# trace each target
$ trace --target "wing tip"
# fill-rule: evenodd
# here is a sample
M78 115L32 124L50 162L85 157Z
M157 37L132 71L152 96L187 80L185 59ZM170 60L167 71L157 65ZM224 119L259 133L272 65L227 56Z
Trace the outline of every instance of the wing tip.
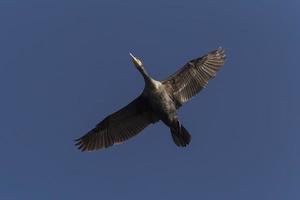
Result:
M91 152L101 149L105 149L109 147L114 145L114 143L108 143L104 145L96 147L89 147L89 144L88 144L84 142L83 142L82 138L77 138L79 139L74 139L75 145L76 148L82 152Z
M225 49L223 47L219 46L217 49L217 51L216 49L214 53L217 53L215 54L221 57L221 58L225 60L226 58Z
M78 138L74 140L75 144L75 147L82 152L86 151L90 151L88 149L88 145L83 143L82 137L80 138Z

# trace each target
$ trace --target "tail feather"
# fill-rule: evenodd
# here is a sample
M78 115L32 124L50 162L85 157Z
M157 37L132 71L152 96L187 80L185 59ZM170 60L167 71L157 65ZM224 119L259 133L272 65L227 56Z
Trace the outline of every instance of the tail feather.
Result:
M173 140L176 145L180 147L184 147L188 145L191 141L191 136L185 128L185 127L178 122L176 127L174 129L172 126L171 131Z

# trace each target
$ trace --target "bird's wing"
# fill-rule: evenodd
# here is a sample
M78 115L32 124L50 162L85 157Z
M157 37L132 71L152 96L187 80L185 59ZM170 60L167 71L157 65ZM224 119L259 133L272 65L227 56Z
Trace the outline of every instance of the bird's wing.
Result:
M118 111L110 115L98 124L97 124L95 128L90 131L82 137L76 140L76 144L81 151L91 151L99 149L106 148L115 144L120 143L136 135L151 123L157 122L158 120L148 108L144 98L140 96L134 100L126 106Z
M224 63L225 58L225 54L223 48L219 48L207 54L202 57L194 59L185 64L182 68L172 75L165 80L163 82L167 89L171 94L176 104L177 108L187 101L205 87L210 79L213 78Z

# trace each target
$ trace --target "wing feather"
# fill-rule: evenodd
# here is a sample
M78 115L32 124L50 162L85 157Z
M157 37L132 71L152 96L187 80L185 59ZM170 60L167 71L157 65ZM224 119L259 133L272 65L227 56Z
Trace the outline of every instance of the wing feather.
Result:
M151 123L155 123L158 120L147 106L144 97L140 96L123 108L107 117L102 121L96 125L96 127L91 130L86 134L74 141L78 142L75 145L82 151L94 151L94 150L106 148L115 144L121 143L126 140L127 140L136 135Z
M195 95L204 88L208 83L208 81L216 76L216 74L224 63L225 59L225 52L223 48L219 48L211 52L202 57L195 59L191 60L186 64L178 71L163 81L163 83L171 94L176 104L177 108L187 101Z

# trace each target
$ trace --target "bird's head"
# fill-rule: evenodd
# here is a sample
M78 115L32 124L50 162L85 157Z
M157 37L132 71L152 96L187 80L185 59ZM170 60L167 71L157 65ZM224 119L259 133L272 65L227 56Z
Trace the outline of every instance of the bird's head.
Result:
M132 57L132 61L134 65L135 65L137 69L143 69L143 63L140 61L142 60L140 60L134 56L132 55L134 54L130 53L128 54Z

